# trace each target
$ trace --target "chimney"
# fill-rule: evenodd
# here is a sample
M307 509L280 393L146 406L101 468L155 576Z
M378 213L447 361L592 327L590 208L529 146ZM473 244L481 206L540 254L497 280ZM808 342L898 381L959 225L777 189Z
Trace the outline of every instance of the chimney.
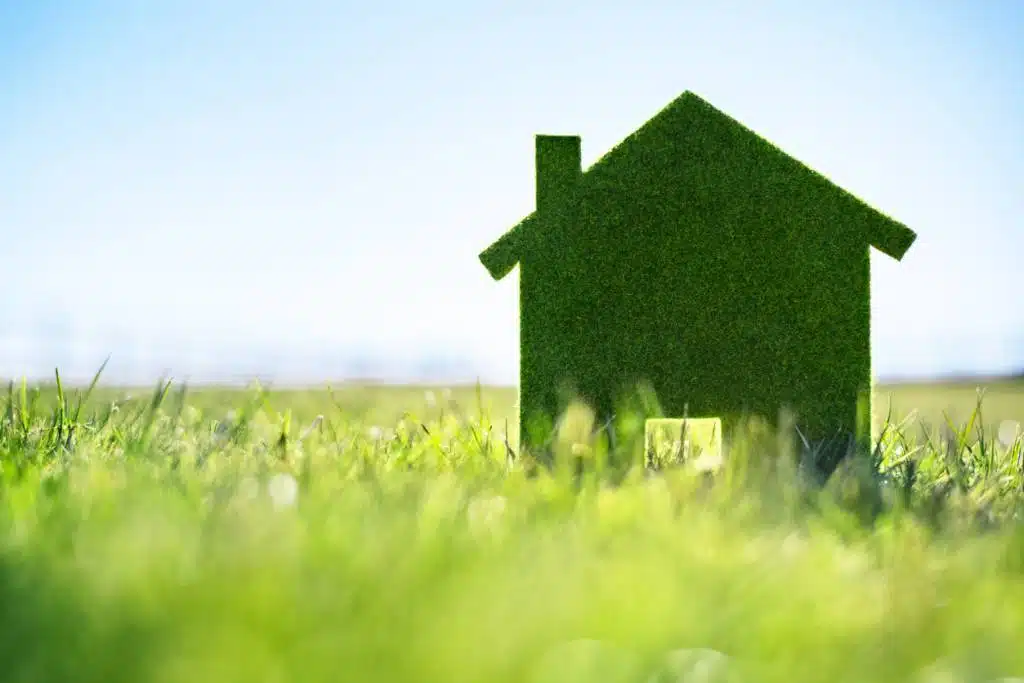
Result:
M536 156L536 211L543 212L554 206L571 192L582 174L581 161L581 136L567 136L537 135L535 144Z

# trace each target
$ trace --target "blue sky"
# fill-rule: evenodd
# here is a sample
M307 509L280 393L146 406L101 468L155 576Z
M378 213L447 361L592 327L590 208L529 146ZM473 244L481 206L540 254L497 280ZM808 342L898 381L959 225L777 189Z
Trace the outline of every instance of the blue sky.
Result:
M925 374L954 370L998 371L1024 362L1024 305L1015 303L1024 275L1024 6L1011 2L886 1L606 2L431 3L241 2L236 0L94 1L0 0L0 223L10 296L2 303L7 335L41 328L40 318L67 311L73 336L99 358L118 334L188 340L196 349L269 343L302 348L366 347L403 357L442 350L471 357L485 379L514 381L518 355L516 275L493 283L476 258L480 250L533 208L533 134L541 132L582 134L584 165L589 165L684 90L693 90L795 156L918 232L918 241L902 263L874 254L874 363L878 374Z

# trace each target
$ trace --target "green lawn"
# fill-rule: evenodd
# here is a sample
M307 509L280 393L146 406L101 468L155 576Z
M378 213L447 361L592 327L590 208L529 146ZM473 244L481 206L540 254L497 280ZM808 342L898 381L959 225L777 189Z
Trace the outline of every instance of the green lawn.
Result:
M502 427L507 419L510 433L516 432L515 387L483 387L479 390L474 386L385 386L344 384L334 387L276 390L268 386L267 404L278 411L291 410L297 419L312 420L316 415L337 412L370 424L391 425L409 411L430 419L452 409L475 420L482 408ZM985 428L995 430L1006 420L1015 420L1024 424L1024 379L985 379L984 380L935 383L924 382L879 384L876 388L875 410L876 426L882 426L891 406L893 423L908 420L915 425L937 426L943 423L947 414L955 424L963 425L977 406L979 391L983 392L982 422ZM205 411L220 413L235 408L249 393L240 389L190 389L190 403ZM130 396L139 400L148 400L152 387L118 389L102 388L96 389L95 400L99 402ZM51 391L44 391L43 403L54 395Z
M809 486L779 449L783 441L754 427L728 450L723 469L709 477L678 467L653 476L633 467L635 433L615 453L566 430L554 471L532 470L525 459L511 459L500 434L513 428L514 390L406 387L277 392L258 399L252 392L97 389L79 413L74 393L13 388L0 415L0 680L16 682L355 681L684 681L684 650L719 652L719 681L982 681L1024 674L1024 484L1020 438L1008 443L964 428L976 401L973 387L888 387L901 420L912 407L934 422L949 408L961 431L925 442L908 423L883 438L875 463L855 458L821 491ZM1024 417L1021 384L990 385L980 424Z
M1024 424L1024 379L1004 379L933 383L926 382L880 385L876 388L876 420L882 421L891 403L894 417L897 421L916 413L916 421L938 425L944 421L944 413L956 424L962 424L969 419L977 404L980 390L982 398L982 419L988 429L997 429L999 424L1009 419Z

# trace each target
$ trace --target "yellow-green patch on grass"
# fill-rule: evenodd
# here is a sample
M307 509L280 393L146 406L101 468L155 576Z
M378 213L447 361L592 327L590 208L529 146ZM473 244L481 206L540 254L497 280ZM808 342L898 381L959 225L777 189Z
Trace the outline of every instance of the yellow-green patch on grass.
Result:
M645 445L646 461L648 465L657 469L676 464L686 463L699 470L715 469L720 465L722 457L722 426L720 418L653 418L645 421Z

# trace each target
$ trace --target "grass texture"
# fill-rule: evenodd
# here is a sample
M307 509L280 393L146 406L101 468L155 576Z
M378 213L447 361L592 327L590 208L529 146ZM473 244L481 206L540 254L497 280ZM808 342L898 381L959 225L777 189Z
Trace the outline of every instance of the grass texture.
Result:
M774 422L782 407L790 409L805 435L816 442L829 441L840 431L870 442L872 383L870 317L870 248L900 260L915 241L916 233L859 200L690 91L675 99L585 171L581 170L581 139L573 136L536 136L536 210L481 252L480 260L494 279L501 279L519 264L521 439L538 445L549 438L556 416L577 396L594 407L602 422L617 412L620 394L648 384L656 393L668 417L720 417L727 432L750 414ZM835 462L821 463L828 474Z
M990 431L975 405L961 425L926 431L910 418L890 417L874 450L853 456L822 486L804 476L798 436L753 422L723 448L722 464L712 472L667 466L656 472L643 468L643 413L623 417L612 449L587 407L571 405L558 426L553 469L535 468L509 444L507 395L485 389L361 388L336 392L190 391L167 383L132 397L113 389L68 390L58 383L47 388L12 384L0 407L0 665L4 682L373 681L788 681L983 681L1024 674L1024 462L1020 430Z

